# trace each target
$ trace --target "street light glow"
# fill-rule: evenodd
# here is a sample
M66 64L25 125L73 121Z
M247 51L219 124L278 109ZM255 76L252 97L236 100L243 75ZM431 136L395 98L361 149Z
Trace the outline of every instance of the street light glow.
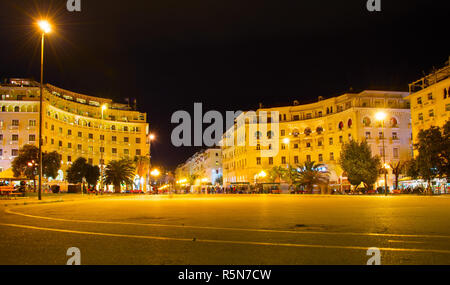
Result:
M40 20L38 23L38 25L43 33L47 33L46 34L51 32L51 24L46 20Z
M155 135L154 134L150 134L149 137L150 140L154 140L155 139Z
M267 173L265 171L261 171L258 175L259 177L263 178L267 176Z
M289 138L284 138L283 141L284 144L289 144L290 141Z
M381 121L383 121L386 117L386 113L382 111L378 111L380 112L377 112L375 116L376 120Z
M107 104L103 104L101 107L102 111L105 111L107 108Z
M155 169L151 171L151 175L155 177L159 176L160 175L160 171L157 169Z

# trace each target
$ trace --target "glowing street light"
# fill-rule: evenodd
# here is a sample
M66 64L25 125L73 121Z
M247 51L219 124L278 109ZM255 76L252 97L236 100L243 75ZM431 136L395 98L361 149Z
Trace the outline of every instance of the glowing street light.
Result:
M258 177L264 178L268 175L267 174L263 169L258 175Z
M290 140L289 138L284 138L283 141L284 144L289 144Z
M51 24L46 20L40 20L39 22L38 20L38 25L42 32L46 34L51 32L52 28L51 30Z
M386 163L385 152L385 147L384 138L385 140L384 129L385 119L387 115L386 114L385 112L381 111L380 111L375 114L375 116L376 120L380 122L381 122L382 126L382 138L381 136L382 142L383 156L384 176L385 193L386 197L388 193L387 186L387 170L388 168Z
M158 177L160 175L160 171L157 169L155 169L151 171L151 175L155 177Z
M148 164L149 162L148 169L148 185L152 184L151 183L151 171L150 173L151 165L151 142L155 139L155 135L151 133L148 134L149 147L149 151Z
M43 110L43 83L44 49L44 42L45 34L50 33L52 29L50 23L44 19L37 22L38 26L41 31L41 67L40 88L40 92L39 125L39 181L38 196L38 200L42 199L41 192L42 194L42 178L43 174L42 151L42 143L43 145L42 136Z

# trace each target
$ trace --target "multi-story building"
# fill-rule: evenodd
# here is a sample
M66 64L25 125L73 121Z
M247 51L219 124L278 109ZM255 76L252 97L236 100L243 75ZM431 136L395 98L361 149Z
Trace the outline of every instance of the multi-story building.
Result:
M90 96L77 93L46 84L43 91L44 98L43 105L43 151L56 151L61 155L62 167L59 179L64 179L64 172L73 161L80 157L86 158L90 164L103 165L110 161L127 157L132 159L136 155L149 155L148 128L145 113L138 112L128 105L116 103L109 99ZM18 154L20 148L26 144L33 144L38 146L39 134L39 84L30 80L20 79L11 79L8 83L0 85L0 171L10 168L11 162Z
M207 184L215 184L217 179L222 176L222 157L220 148L210 148L198 152L193 155L185 162L177 167L175 171L175 176L177 181L187 181L191 175L195 175L197 177L194 185Z
M365 139L369 144L373 154L382 156L383 152L382 140L384 134L386 163L409 159L412 153L411 134L411 125L409 105L405 98L407 92L375 91L364 91L360 93L347 93L340 96L328 99L319 98L318 102L310 104L300 105L297 100L290 106L271 108L260 108L255 113L258 118L263 110L269 115L264 131L259 130L255 131L253 124L257 123L258 119L249 119L239 127L237 123L224 134L222 142L223 172L223 180L225 186L235 183L253 184L257 182L258 174L275 166L297 165L309 161L324 164L330 174L330 185L341 185L346 179L346 175L338 165L342 144L353 139L360 141ZM383 123L376 121L375 114L379 111L383 111L387 115L383 129ZM276 125L271 123L270 112L278 112L280 122ZM277 148L273 156L263 156L261 152ZM263 145L259 143L263 138L271 140L270 144ZM250 145L250 138L256 139L256 145ZM383 186L384 180L381 176L377 184ZM389 175L388 184L392 185L393 176ZM225 143L232 138L233 143ZM241 128L246 128L243 133ZM277 137L274 132L279 132ZM265 124L259 123L259 127Z
M450 62L448 65L410 84L409 83L410 95L406 99L410 100L412 124L412 131L414 143L416 143L417 136L420 130L429 128L432 126L437 126L442 127L450 118Z

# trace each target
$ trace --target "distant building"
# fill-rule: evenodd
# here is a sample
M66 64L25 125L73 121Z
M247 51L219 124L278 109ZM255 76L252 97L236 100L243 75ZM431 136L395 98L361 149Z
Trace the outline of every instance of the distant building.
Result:
M62 169L59 179L64 179L65 171L71 163L80 157L86 158L88 162L94 165L106 165L109 161L124 158L133 158L137 155L149 156L149 148L147 136L148 130L148 124L146 120L146 114L133 110L129 105L116 103L109 99L85 95L62 89L46 83L44 87L43 142L43 151L56 151L61 155ZM10 79L9 82L0 84L0 171L10 168L11 162L18 154L20 148L26 144L32 144L38 146L39 134L39 84L31 80L25 79Z
M412 133L414 143L417 143L417 137L420 130L429 128L432 126L437 126L442 127L450 118L450 63L444 67L431 73L424 77L410 84L409 83L410 95L406 99L410 100L412 123Z
M196 153L185 162L177 167L175 171L175 177L176 181L189 181L189 177L195 175L196 177L194 185L213 185L217 182L215 181L222 176L222 157L220 148L209 148Z
M373 154L383 156L381 123L376 121L375 114L382 109L387 115L385 122L385 145L386 163L395 162L408 159L412 155L411 132L411 123L409 105L405 99L407 92L377 91L368 90L360 93L348 93L328 99L319 98L319 102L301 105L296 101L290 106L267 108L261 108L256 111L256 118L251 118L245 121L245 126L235 126L224 134L223 141L230 137L234 137L234 144L230 146L224 143L222 147L224 185L239 184L253 184L257 182L258 174L262 171L266 172L275 166L286 167L290 165L294 166L309 161L324 164L326 169L330 172L330 188L350 187L345 174L338 163L340 155L342 144L351 140L361 141L366 140L370 146ZM272 118L267 118L267 133L256 131L250 134L250 126L258 122L259 114L263 111L269 112L274 111L279 113L278 136L270 129ZM262 151L269 150L277 146L279 150L276 155L266 157L261 155ZM277 138L273 143L265 146L259 143L261 139ZM393 186L393 176L390 169L388 180L388 185ZM384 186L384 179L381 175L375 186ZM249 146L250 136L257 141L257 146ZM239 134L240 128L245 128L245 137ZM244 145L238 144L245 141Z

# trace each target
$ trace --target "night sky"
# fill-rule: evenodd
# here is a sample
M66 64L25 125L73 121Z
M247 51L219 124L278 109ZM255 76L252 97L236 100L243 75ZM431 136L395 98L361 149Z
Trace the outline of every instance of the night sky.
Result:
M141 1L81 0L82 12L67 12L66 1L0 0L0 78L21 77L39 78L39 38L35 24L40 15L47 15L56 26L46 41L45 82L73 91L95 96L108 97L120 102L127 98L136 99L140 111L147 112L151 128L158 138L152 145L153 163L173 168L200 148L190 147L172 147L169 134L175 126L170 123L172 112L183 109L193 114L193 102L202 102L205 111L213 109L219 111L256 109L260 101L266 106L289 104L295 99L303 103L315 101L318 96L331 97L350 90L381 89L407 91L409 83L434 67L441 67L450 55L449 26L450 10L443 4L448 1L382 0L382 12L371 13L366 10L366 0L335 1L229 0L151 0Z

